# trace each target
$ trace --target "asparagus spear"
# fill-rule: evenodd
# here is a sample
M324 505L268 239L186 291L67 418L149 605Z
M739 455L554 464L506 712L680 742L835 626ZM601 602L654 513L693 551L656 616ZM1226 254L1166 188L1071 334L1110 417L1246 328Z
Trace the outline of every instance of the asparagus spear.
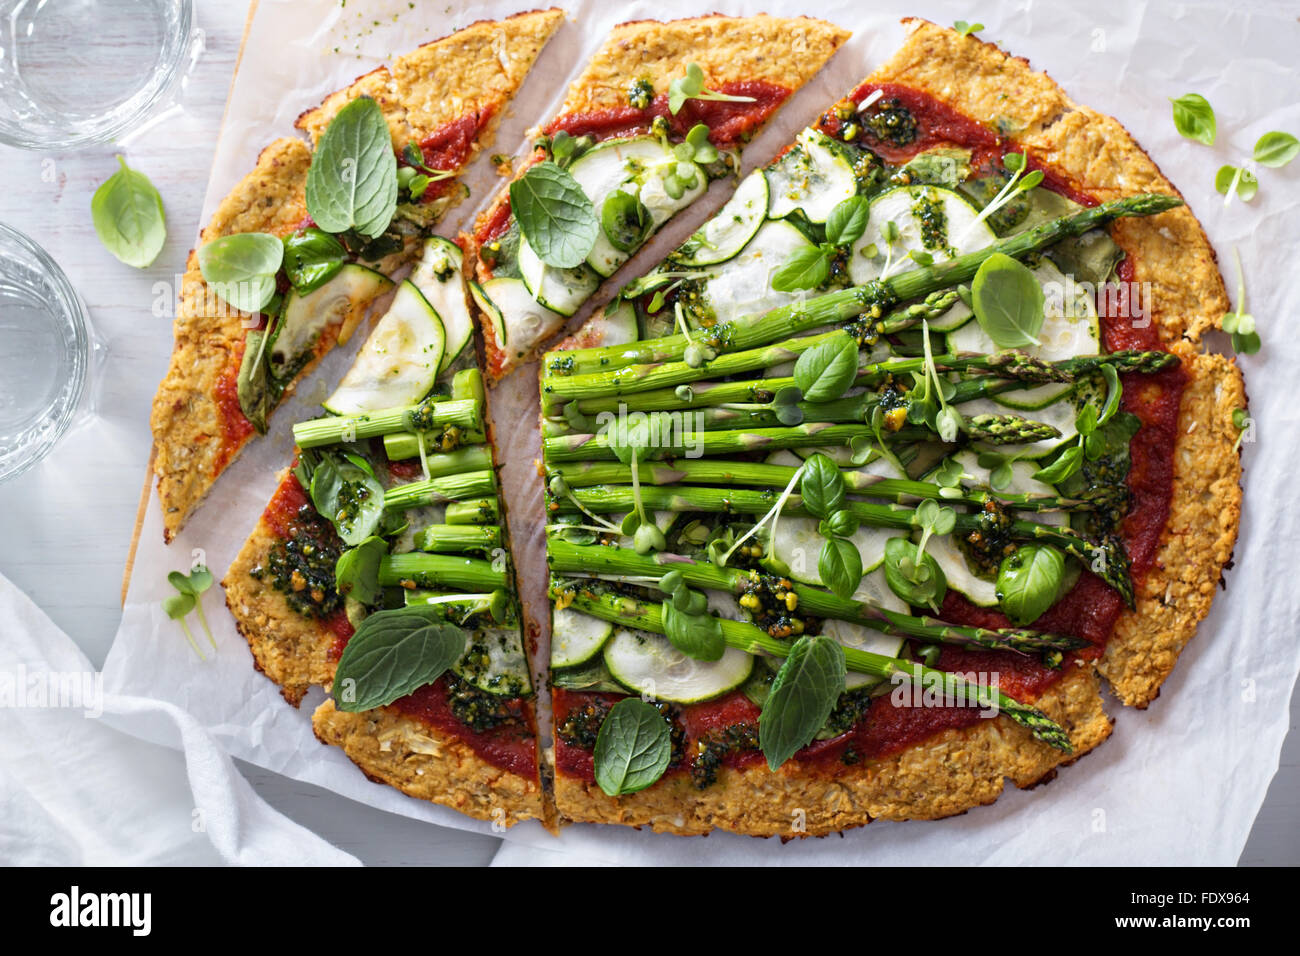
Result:
M510 588L505 567L497 568L496 562L468 557L411 552L399 554L385 555L380 562L378 578L380 586L396 586L486 592Z
M500 518L498 501L495 496L449 502L444 513L444 522L450 525L477 525L498 523Z
M1032 732L1035 738L1059 750L1072 753L1072 745L1065 731L1042 712L989 687L969 682L957 675L929 668L915 662L892 658L853 648L844 648L846 665L849 670L889 680L899 678L917 682L928 677L941 679L946 687L989 708L995 708ZM614 595L592 595L576 589L571 606L576 610L614 623L660 634L665 633L661 606L643 603L629 597ZM789 646L753 625L729 620L720 620L723 637L729 646L754 654L763 654L784 658L789 652Z
M394 432L428 432L439 426L455 427L468 431L478 432L482 430L481 403L471 399L459 399L434 401L426 400L417 405L358 415L328 417L296 423L293 429L295 441L300 448L308 448L381 436Z
M394 486L386 491L384 505L385 510L391 512L427 505L461 500L495 494L496 490L495 472L488 470L455 474Z
M864 312L883 319L885 311L898 303L949 288L973 278L982 263L996 252L1020 259L1066 238L1076 237L1122 217L1154 215L1182 205L1179 198L1160 194L1143 194L1107 202L1046 223L973 252L858 287L832 292L770 311L761 317L746 317L693 332L690 337L677 335L623 345L548 353L543 362L547 374L572 375L615 370L629 365L680 361L690 341L727 351L745 349L854 317Z
M1113 537L1091 541L1068 529L1018 519L1007 521L998 531L1014 540L1038 542L1055 546L1077 558L1118 591L1130 608L1134 606L1133 586L1128 572L1129 560L1121 542ZM643 508L658 511L766 514L776 499L776 492L690 486L677 486L673 488L645 487L639 491ZM602 486L570 489L571 501L566 495L551 501L551 513L571 513L581 506L594 513L617 513L630 511L636 504L631 486ZM915 526L915 510L899 504L882 505L850 500L846 506L863 524L909 531ZM958 513L955 517L954 533L988 535L991 531L980 514ZM799 495L792 493L781 513L791 515L807 515Z
M728 454L833 445L845 445L857 438L874 439L875 432L867 425L806 422L795 426L738 430L696 431L685 432L680 440L687 457L709 457ZM967 421L970 437L998 444L1016 444L1058 437L1060 432L1052 425L1012 416L980 415ZM544 438L543 443L544 458L548 464L577 461L614 460L617 456L606 434L574 434ZM931 439L934 433L920 426L883 434L890 443Z
M489 551L500 546L501 540L500 527L491 525L438 524L432 524L424 527L413 536L416 550L433 553L457 553L474 550Z
M1030 653L1052 650L1068 651L1086 646L1087 642L1071 636L1024 629L990 629L953 625L933 618L896 612L869 602L842 599L824 590L793 582L789 588L797 595L799 611L815 617L838 619L856 623L883 633L906 636L927 642ZM547 542L548 563L553 574L645 579L659 577L671 570L680 571L687 583L697 587L742 594L761 584L765 577L756 572L718 566L679 555L663 553L641 556L631 550L600 545L576 545L554 537Z
M889 478L846 468L842 473L848 492L912 505L926 498L981 507L990 494L999 501L1021 511L1092 510L1093 502L1056 496L947 489L930 482ZM795 467L732 460L683 459L669 463L647 462L638 465L638 481L648 485L701 484L731 485L768 488L784 488L794 476ZM616 462L582 462L556 465L548 469L548 476L558 474L573 488L600 485L622 485L631 483L631 466Z

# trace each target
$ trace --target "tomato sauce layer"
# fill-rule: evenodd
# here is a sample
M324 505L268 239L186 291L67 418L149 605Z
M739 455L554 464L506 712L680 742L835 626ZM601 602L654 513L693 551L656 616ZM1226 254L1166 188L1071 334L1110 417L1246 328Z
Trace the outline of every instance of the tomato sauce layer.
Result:
M494 112L490 107L461 116L441 126L418 144L423 157L423 165L429 169L457 173L469 159L477 139L482 131L492 120ZM444 195L456 185L454 177L430 182L420 199L422 203L430 202ZM399 155L399 161L406 164L404 159Z
M674 138L682 139L692 127L702 122L710 128L710 140L714 146L725 149L740 145L750 139L761 125L782 105L792 92L789 88L763 81L743 81L719 84L716 91L727 95L751 97L752 101L742 102L688 99L675 116L670 112L667 94L658 94L645 109L629 106L566 114L552 121L544 130L549 136L562 129L574 136L590 135L597 141L646 134L657 116L665 119Z
M1141 419L1142 426L1130 443L1130 509L1118 532L1128 553L1135 585L1150 571L1169 515L1173 491L1173 459L1185 373L1177 366L1153 375L1123 374L1123 409ZM1033 624L1036 629L1072 634L1087 640L1091 646L1069 654L1060 670L1046 667L1038 659L1010 652L971 651L944 645L937 666L944 671L996 674L1000 691L1014 698L1032 702L1074 667L1073 661L1099 658L1124 607L1119 594L1086 569L1072 589ZM946 729L969 727L984 719L979 707L927 706L906 688L899 688L900 706L891 704L891 695L879 697L853 729L831 740L814 742L794 759L829 775L846 772L857 762L890 755ZM863 84L850 95L854 105L880 89L880 101L897 100L916 120L916 137L904 147L867 137L862 143L891 164L904 164L921 151L948 146L972 150L972 168L993 168L1005 153L1021 148L923 92L895 84ZM1132 301L1133 262L1130 254L1118 267L1119 295L1098 294L1098 308L1104 349L1166 350L1151 321L1143 318L1142 303ZM951 589L945 597L940 617L954 623L986 627L1008 627L1011 623L999 612L976 606ZM683 723L695 734L724 727L737 713L734 693L718 700L683 708ZM1026 167L1044 170L1043 186L1087 207L1098 204L1096 199L1058 171L1042 165L1029 154ZM556 739L557 770L566 775L591 780L591 754ZM557 716L595 695L556 690ZM830 110L820 120L817 127L834 137L847 121ZM755 759L751 752L727 758L737 764ZM758 708L751 704L750 721L757 723Z
M406 716L430 727L455 736L464 743L480 758L496 767L533 780L537 777L535 723L531 702L518 698L507 701L513 721L482 731L474 731L459 720L450 708L446 677L393 702L391 706Z

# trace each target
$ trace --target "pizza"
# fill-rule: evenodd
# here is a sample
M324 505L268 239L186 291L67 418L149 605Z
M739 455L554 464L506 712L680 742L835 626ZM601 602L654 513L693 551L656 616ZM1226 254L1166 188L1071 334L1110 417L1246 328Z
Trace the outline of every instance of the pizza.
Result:
M489 375L496 380L529 360L662 225L703 196L711 181L735 174L740 150L797 90L818 72L850 34L820 19L761 16L738 18L714 15L667 22L639 21L618 25L569 89L558 114L542 127L535 151L518 177L482 214L468 240L477 261L473 296L481 314ZM607 232L591 220L594 240L580 259L563 249L533 248L541 237L522 228L512 202L526 201L530 212L537 189L553 188L558 165L589 198L596 217L618 225ZM692 89L696 96L678 99Z
M723 159L826 60L847 34L819 21L716 17L623 25L581 74L524 170L455 243L422 224L397 254L411 271L375 270L392 287L382 313L317 417L293 424L296 451L222 585L255 664L294 706L322 688L312 727L375 781L494 823L613 823L681 834L825 835L880 819L940 819L998 799L1006 780L1028 788L1100 745L1112 732L1103 686L1125 706L1148 707L1206 613L1233 550L1242 503L1235 414L1247 401L1236 362L1202 346L1228 308L1213 249L1182 197L1120 124L1070 100L1048 77L978 38L914 19L898 53L817 115L656 267L627 278L626 260L675 212L654 202L700 192ZM532 624L516 571L529 517L507 514L493 422L519 421L509 393L484 387L551 343L540 362L538 486L544 494L546 629ZM360 108L387 124L422 121L365 79L302 120L323 155ZM619 292L566 340L550 342L606 277L619 277ZM794 35L804 56L790 74L776 38Z
M268 415L329 350L348 341L372 302L392 288L388 276L418 253L420 234L466 194L456 177L491 140L506 107L564 14L554 8L518 15L499 22L483 21L423 46L363 76L299 118L298 125L316 143L332 116L362 96L378 103L401 163L431 181L415 191L403 185L398 210L382 233L370 237L354 231L341 239L343 266L324 282L292 285L283 268L275 270L278 295L264 302L227 301L201 268L202 247L238 234L258 233L295 241L310 254L315 235L308 194L313 148L299 138L280 138L261 151L254 168L219 205L188 259L174 324L175 345L170 364L153 403L154 460L166 542L171 541L220 475L256 435L266 431ZM250 330L258 340L275 337L266 349L247 349ZM442 95L450 84L458 90L456 97Z

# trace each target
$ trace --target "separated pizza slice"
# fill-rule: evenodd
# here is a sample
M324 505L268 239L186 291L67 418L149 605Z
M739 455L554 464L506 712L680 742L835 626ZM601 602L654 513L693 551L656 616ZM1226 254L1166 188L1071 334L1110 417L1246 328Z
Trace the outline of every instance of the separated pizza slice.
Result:
M740 18L713 15L667 22L641 21L619 25L571 87L558 115L547 124L526 168L478 220L472 239L478 262L473 295L482 315L489 376L497 379L528 360L657 229L704 194L711 180L735 173L740 149L796 90L813 77L848 37L848 32L818 19L761 16Z
M313 725L320 740L340 746L367 775L409 794L508 826L527 818L546 818L537 763L535 700L498 489L459 246L438 236L424 242L422 257L360 350L356 361L324 406L329 415L294 426L298 453L222 583L238 629L248 640L255 666L279 685L286 700L297 706L311 686L324 686L334 694L314 714Z
M179 299L172 361L155 398L151 420L165 540L171 540L217 479L254 435L265 431L272 410L333 346L347 341L373 301L393 289L389 275L418 253L420 234L465 194L457 175L491 139L507 105L564 15L552 9L477 24L424 46L364 76L298 119L317 147L315 153L297 139L279 139L262 152L255 167L220 204L188 260ZM362 188L352 192L345 177L358 167ZM344 118L332 137L327 132L341 114Z
M1110 736L1098 675L1127 703L1146 706L1204 615L1235 540L1241 496L1232 412L1246 402L1240 374L1230 359L1200 353L1188 343L1222 313L1223 287L1204 231L1120 124L1073 104L1049 79L985 42L914 20L897 56L830 108L773 162L746 179L718 215L541 363L542 434L547 491L556 807L562 818L701 834L717 827L755 835L823 834L880 819L936 819L996 800L1007 779L1024 788L1045 779Z

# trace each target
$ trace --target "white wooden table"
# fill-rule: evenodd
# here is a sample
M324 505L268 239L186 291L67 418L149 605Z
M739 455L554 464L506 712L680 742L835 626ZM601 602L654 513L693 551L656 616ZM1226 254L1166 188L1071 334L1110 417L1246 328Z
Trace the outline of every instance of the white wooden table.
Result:
M26 592L79 644L97 666L102 664L120 619L120 586L150 445L149 412L153 392L166 367L172 343L170 321L176 278L198 229L198 216L246 13L245 4L197 0L196 23L206 33L206 51L189 80L180 114L131 138L123 150L101 147L74 154L35 154L0 148L0 219L28 234L59 262L85 300L106 352L95 386L96 413L26 475L0 486L0 571ZM496 838L436 827L369 808L320 789L245 764L242 768L259 792L278 809L366 862L378 864L486 864L500 843ZM169 234L166 247L152 268L140 272L121 264L100 246L91 227L90 196L115 169L118 151L154 181L166 205ZM1295 864L1300 820L1300 700L1297 696L1282 764L1242 858L1243 863Z

